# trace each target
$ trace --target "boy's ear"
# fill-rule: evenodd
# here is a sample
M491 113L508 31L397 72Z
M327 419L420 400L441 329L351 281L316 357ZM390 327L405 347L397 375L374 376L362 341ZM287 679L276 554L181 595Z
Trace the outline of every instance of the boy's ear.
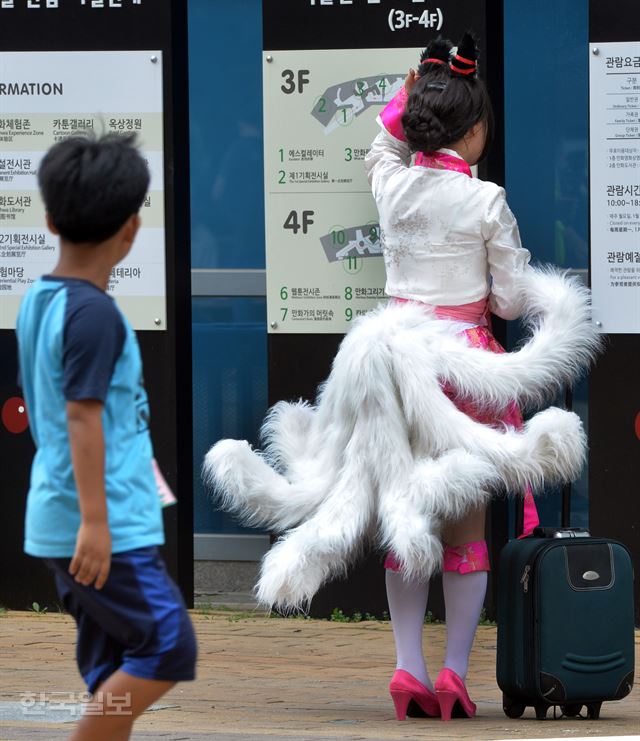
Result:
M132 244L140 227L141 221L139 214L132 214L123 226L123 236L125 243Z
M51 233L57 236L59 236L59 231L54 224L49 213L47 211L45 214L46 223L48 228Z

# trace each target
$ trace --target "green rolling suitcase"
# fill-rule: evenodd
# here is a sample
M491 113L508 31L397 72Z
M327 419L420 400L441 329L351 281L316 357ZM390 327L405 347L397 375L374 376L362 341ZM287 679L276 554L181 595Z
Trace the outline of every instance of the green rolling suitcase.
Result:
M534 706L537 719L545 719L549 708L557 705L565 716L578 716L585 705L588 718L598 719L603 701L620 700L631 692L634 678L634 625L633 570L629 553L623 545L611 540L590 537L586 530L537 528L532 537L510 541L500 556L498 615L497 682L503 693L503 709L508 717L519 718L528 706Z

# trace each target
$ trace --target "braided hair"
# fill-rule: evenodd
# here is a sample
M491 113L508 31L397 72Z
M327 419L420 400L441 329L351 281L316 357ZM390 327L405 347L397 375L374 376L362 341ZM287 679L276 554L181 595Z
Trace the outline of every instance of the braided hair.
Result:
M477 75L478 51L475 40L469 32L465 32L454 55L452 43L448 40L439 37L430 43L421 55L418 71L419 78L411 90L402 120L405 135L412 150L429 153L448 146L464 137L471 128L479 122L484 122L486 127L486 140L482 157L485 156L492 138L494 123L492 107L485 84Z

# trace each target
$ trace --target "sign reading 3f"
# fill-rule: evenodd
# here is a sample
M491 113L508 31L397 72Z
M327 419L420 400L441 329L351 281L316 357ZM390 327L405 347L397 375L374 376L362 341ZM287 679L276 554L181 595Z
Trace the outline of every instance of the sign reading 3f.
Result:
M311 71L307 70L299 70L295 71L287 69L282 72L282 77L285 81L281 88L282 92L286 94L293 94L294 92L303 93L305 87L310 81L309 75Z

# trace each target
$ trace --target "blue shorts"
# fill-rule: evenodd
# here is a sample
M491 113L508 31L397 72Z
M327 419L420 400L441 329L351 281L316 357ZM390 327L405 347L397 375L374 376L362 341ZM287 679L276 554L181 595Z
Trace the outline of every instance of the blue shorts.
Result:
M138 678L175 682L194 679L197 650L193 627L180 592L170 577L156 547L148 547L112 555L109 577L101 590L81 585L68 573L69 559L46 559L47 565L54 571L58 592L64 607L75 619L78 629L76 652L79 670L90 692L94 692L105 679L118 669Z

